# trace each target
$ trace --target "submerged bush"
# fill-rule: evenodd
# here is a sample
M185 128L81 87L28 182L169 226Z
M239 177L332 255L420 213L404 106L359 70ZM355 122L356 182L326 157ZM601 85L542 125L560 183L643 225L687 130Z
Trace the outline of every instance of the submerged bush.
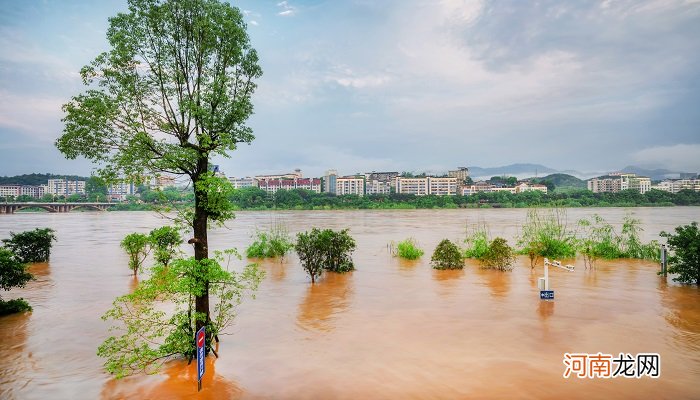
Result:
M275 224L267 231L262 231L258 230L255 235L255 240L246 250L246 256L250 258L268 258L281 257L287 254L294 246L291 238L285 226L281 224Z
M518 240L518 244L521 248L520 252L529 256L532 268L536 264L540 257L555 258L555 259L576 257L576 234L568 229L566 210L561 208L554 208L546 211L532 209L528 211L526 221L523 227L521 235Z
M464 260L459 248L454 243L447 239L443 239L438 245L434 251L431 259L431 263L434 269L444 270L447 269L464 269Z
M7 291L15 287L23 287L28 281L33 279L32 273L27 272L25 263L21 262L15 254L9 250L4 248L0 248L0 289ZM5 301L0 296L0 315L4 315L17 312L27 311L31 311L31 308L27 302L21 298L13 300Z
M324 269L333 272L345 272L354 270L354 266L351 255L356 246L354 239L348 233L348 228L337 232L329 229L321 230L315 227L311 231L298 234L295 249L300 259L302 266L312 279L313 284L318 276L319 277Z
M488 251L489 243L488 233L485 226L481 226L474 229L472 233L467 235L465 242L466 248L464 253L465 258L482 259Z
M121 241L120 246L126 251L129 256L129 268L133 270L134 276L139 271L149 252L149 239L146 235L138 233L133 233L128 235Z
M395 253L398 257L410 260L414 260L419 258L425 254L423 250L419 248L414 238L409 238L398 243L396 247Z
M496 237L489 245L487 250L482 259L482 264L484 268L501 270L502 271L509 271L513 269L512 265L515 258L514 251L508 244L504 238Z
M38 228L33 230L17 233L10 232L10 239L3 239L2 241L7 248L12 251L19 261L23 263L46 262L49 260L51 247L56 240L55 231L49 228Z
M617 234L613 226L605 221L602 217L595 215L579 220L578 225L583 228L583 232L578 242L578 251L583 255L585 264L594 268L596 260L601 259L633 258L659 261L659 244L656 240L646 244L642 243L639 237L640 227L640 221L628 215L624 219L621 234Z

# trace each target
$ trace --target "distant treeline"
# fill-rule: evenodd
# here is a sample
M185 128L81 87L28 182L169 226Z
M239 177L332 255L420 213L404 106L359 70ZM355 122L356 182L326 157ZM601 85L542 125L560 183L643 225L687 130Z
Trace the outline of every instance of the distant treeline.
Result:
M7 185L11 184L24 185L30 185L34 186L45 185L49 179L57 179L78 180L87 181L89 177L83 177L75 175L59 175L47 173L43 174L32 173L32 174L19 175L15 176L4 176L0 177L0 185Z
M326 193L319 193L303 190L279 191L274 194L269 194L257 187L235 190L230 199L241 209L413 209L448 208L497 207L507 208L560 206L569 207L619 207L652 206L700 205L700 192L685 190L675 194L657 190L651 190L643 195L633 190L627 190L616 193L593 193L587 190L572 190L565 192L544 193L537 191L514 194L506 192L480 193L468 196L420 196L400 194L360 196L351 195L337 196Z

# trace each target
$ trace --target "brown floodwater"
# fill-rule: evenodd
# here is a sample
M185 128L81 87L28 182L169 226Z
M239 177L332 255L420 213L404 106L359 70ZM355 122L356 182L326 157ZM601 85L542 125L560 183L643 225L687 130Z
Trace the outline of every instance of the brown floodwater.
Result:
M144 232L166 223L158 215L146 212L93 212L62 214L31 213L0 216L0 239L10 232L42 227L53 227L59 236L49 263L30 266L37 279L22 289L2 293L3 298L25 297L35 309L32 313L0 317L0 399L174 399L178 398L339 399L574 398L700 398L700 290L681 286L656 275L656 263L632 260L600 261L596 270L585 270L581 260L570 260L578 267L572 272L550 269L551 284L556 294L555 301L539 301L536 278L543 274L541 265L531 272L528 259L519 258L512 273L484 270L469 261L463 271L433 271L429 265L430 252L442 238L463 239L466 225L486 221L492 236L504 236L512 242L527 213L522 209L478 210L238 212L236 219L210 234L211 249L246 248L255 228L282 221L293 233L313 227L349 228L358 245L353 257L358 270L342 275L327 273L313 286L294 256L259 263L267 274L254 300L249 299L238 309L239 315L219 345L219 359L208 357L203 391L197 394L195 363L172 361L159 374L115 380L104 372L95 348L108 336L109 323L99 319L115 297L133 290L135 283L118 243L128 232ZM662 375L657 379L564 379L563 353L660 353ZM645 240L656 239L659 232L700 219L700 207L605 209L568 209L570 225L579 218L596 212L618 226L627 212L642 220ZM391 257L386 245L413 236L426 251L424 258L411 262Z

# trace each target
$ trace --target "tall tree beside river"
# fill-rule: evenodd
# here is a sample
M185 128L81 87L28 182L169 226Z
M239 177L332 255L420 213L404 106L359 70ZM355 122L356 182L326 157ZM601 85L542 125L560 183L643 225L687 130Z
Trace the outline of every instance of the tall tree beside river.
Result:
M251 97L256 87L255 81L262 73L256 52L251 46L240 9L216 0L128 0L129 11L110 18L107 36L110 50L98 55L91 64L81 69L81 76L88 89L63 106L65 113L63 135L55 141L58 148L69 160L82 156L98 164L100 175L108 180L123 176L140 176L165 173L189 177L195 194L194 210L187 214L187 221L195 235L191 240L204 290L195 296L196 330L210 323L209 284L207 272L210 264L207 236L209 222L220 223L233 217L231 203L225 198L231 186L226 180L214 176L210 171L210 158L216 155L226 155L241 143L250 143L254 138L252 130L244 124L253 111Z

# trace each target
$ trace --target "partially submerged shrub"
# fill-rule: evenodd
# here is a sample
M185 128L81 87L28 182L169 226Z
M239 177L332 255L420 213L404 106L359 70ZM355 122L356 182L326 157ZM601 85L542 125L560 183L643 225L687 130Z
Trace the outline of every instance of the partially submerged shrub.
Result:
M33 279L33 275L26 271L26 264L22 262L9 250L4 248L0 248L0 289L7 291L15 287L23 287L28 281ZM31 311L31 308L27 302L22 299L17 299L4 302L0 296L0 315L4 315L17 312L27 311Z
M424 252L423 250L419 248L417 242L412 237L397 243L395 253L398 257L410 260L415 260L423 256Z
M139 271L149 252L149 239L146 235L138 233L133 233L128 235L121 241L120 246L126 251L129 256L129 268L133 270L134 276Z
M645 244L640 241L639 234L641 230L640 221L628 215L624 219L621 234L618 235L613 226L605 221L602 217L594 214L592 217L581 219L578 223L584 230L578 242L578 251L584 256L584 263L588 266L594 267L597 259L637 258L659 261L659 244L656 240Z
M531 261L531 267L534 267L537 261L541 257L545 257L558 259L575 257L576 253L576 234L568 229L566 210L562 208L554 208L546 211L534 209L528 210L527 217L517 244L521 247L521 253L529 256Z
M154 229L150 233L148 238L150 246L154 249L154 257L157 262L165 266L169 265L171 260L175 258L178 254L178 248L183 241L181 236L176 228L169 226L162 226L164 227Z
M443 239L438 245L434 251L431 259L431 263L434 269L438 269L442 270L447 269L462 269L464 266L464 262L462 254L459 248L454 243L447 239Z
M33 230L19 233L10 232L10 239L2 239L4 244L17 258L20 262L24 263L45 262L49 260L51 247L56 240L55 231L49 228L38 228Z
M287 254L294 246L291 238L285 226L281 224L275 224L267 231L262 231L258 230L255 235L255 241L246 249L246 256L250 258L268 258L281 257Z
M311 231L299 233L296 240L295 249L300 259L302 266L312 279L313 284L318 276L319 277L324 269L335 272L346 272L354 269L354 265L351 258L351 254L355 247L355 241L348 233L348 228L338 232L328 229L321 230L314 227Z
M481 226L474 229L472 233L467 235L465 242L466 248L464 252L465 258L482 259L488 250L489 244L488 232L485 226Z
M513 267L512 265L515 258L513 249L507 243L506 239L498 237L497 236L489 245L487 250L482 259L482 264L484 268L495 269L503 271L510 271Z

